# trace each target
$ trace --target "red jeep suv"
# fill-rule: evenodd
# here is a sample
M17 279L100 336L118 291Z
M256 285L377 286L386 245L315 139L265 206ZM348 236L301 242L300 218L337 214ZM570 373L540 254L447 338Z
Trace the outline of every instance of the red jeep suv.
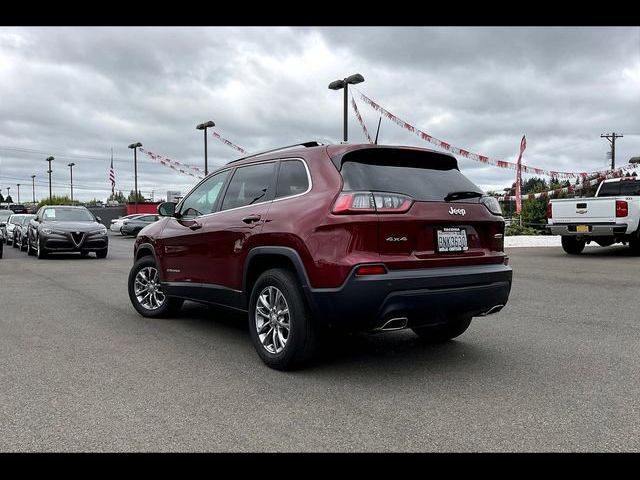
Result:
M376 145L327 145L309 142L240 158L211 173L177 204L168 202L159 205L160 221L144 228L136 238L133 264L128 281L129 296L135 309L146 318L175 314L185 299L228 307L248 313L250 336L261 359L271 368L286 369L302 364L314 354L319 333L335 328L379 332L408 328L429 341L444 341L464 333L473 318L497 312L507 303L513 275L503 248L504 221L497 200L486 195L460 172L455 157L427 149Z

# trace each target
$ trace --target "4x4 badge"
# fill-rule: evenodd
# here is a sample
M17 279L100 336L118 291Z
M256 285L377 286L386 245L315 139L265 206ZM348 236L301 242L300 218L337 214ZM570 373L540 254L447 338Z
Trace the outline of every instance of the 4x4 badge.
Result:
M451 206L448 212L451 215L460 215L464 216L466 214L466 210L462 208L455 209L452 207Z

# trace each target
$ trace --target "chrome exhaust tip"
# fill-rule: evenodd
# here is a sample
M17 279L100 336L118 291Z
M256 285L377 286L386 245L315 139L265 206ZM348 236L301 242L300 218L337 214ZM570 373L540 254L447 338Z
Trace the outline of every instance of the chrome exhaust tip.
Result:
M408 323L408 317L396 317L388 320L381 326L373 330L376 331L391 331L400 330L406 328Z
M492 307L487 311L481 314L480 316L485 316L499 312L504 306L503 304L499 304Z

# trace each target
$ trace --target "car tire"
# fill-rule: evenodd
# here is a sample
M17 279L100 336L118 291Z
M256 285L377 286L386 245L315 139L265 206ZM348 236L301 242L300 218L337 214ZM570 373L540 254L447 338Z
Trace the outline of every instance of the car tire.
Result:
M579 240L572 236L562 236L561 241L563 250L568 254L573 255L578 255L584 250L586 242L583 240Z
M40 246L40 241L39 237L38 237L36 249L37 258L39 259L43 259L47 258L48 254L48 252L44 248Z
M0 242L0 260L3 256L3 245L1 241Z
M20 243L19 249L22 253L23 250L24 252L27 247L28 249L28 244L21 240L21 245Z
M133 306L140 315L150 318L159 318L168 316L177 313L185 300L178 298L165 296L160 287L157 266L152 256L144 256L135 262L129 274L128 281L128 292L130 300ZM145 297L148 292L149 298ZM160 303L159 307L156 303Z
M252 289L250 298L248 320L251 340L259 356L267 366L279 370L289 370L302 366L310 361L315 355L318 345L317 329L307 306L298 280L290 270L276 268L268 270L261 274ZM277 316L278 311L286 310L288 315Z
M459 336L466 331L470 324L472 319L471 317L458 317L451 320L444 324L440 324L431 326L413 327L412 329L420 338L422 340L429 343L439 343L444 342Z
M28 237L27 240L27 252L28 256L34 256L36 251L35 250L32 246L31 242Z
M12 242L12 247L14 248L18 248L18 246L15 236Z
M96 251L96 257L99 259L103 259L107 257L108 249L105 248L104 250Z

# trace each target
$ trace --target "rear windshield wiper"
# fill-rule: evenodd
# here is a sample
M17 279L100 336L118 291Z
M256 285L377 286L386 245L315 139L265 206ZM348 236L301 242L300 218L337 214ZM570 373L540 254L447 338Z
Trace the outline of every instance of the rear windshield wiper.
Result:
M468 198L481 197L485 195L481 192L473 191L453 191L455 192L450 192L445 196L444 200L447 201L455 200L464 198Z

